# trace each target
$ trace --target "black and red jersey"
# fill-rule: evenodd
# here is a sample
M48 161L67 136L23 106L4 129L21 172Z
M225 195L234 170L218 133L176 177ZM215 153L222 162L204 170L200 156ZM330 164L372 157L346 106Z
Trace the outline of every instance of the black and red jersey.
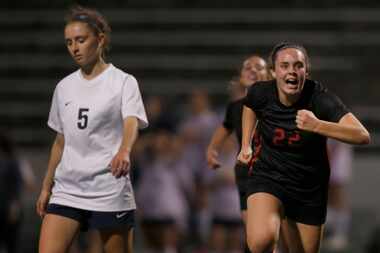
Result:
M239 147L240 149L242 137L242 115L243 103L244 99L239 99L229 103L227 106L225 115L223 123L223 127L227 129L230 132L234 132L240 145Z
M243 101L244 105L252 109L255 113L259 122L258 127L260 152L256 152L257 157L252 174L274 180L284 186L289 195L295 199L302 199L312 205L319 205L325 202L327 197L327 188L330 172L326 148L326 137L318 134L298 129L295 121L298 110L304 109L312 111L318 119L333 122L337 122L349 111L339 98L330 92L318 82L311 80L306 80L304 86L300 99L296 103L291 106L286 106L281 103L279 99L275 80L270 81L258 82L250 88L246 97Z

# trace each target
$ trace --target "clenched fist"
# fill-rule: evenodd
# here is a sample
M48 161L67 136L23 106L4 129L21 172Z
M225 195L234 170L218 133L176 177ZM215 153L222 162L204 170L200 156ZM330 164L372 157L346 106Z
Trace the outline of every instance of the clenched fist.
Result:
M302 130L313 132L315 132L316 127L317 128L320 121L314 114L314 113L308 110L300 110L297 112L296 121L297 127Z
M253 154L252 149L250 146L248 147L242 148L239 154L237 159L244 164L248 164L249 163L251 159Z

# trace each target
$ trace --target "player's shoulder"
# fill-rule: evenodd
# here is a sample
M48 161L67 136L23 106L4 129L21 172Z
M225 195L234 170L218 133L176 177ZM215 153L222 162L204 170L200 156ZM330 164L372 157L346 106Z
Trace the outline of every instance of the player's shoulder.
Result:
M259 93L260 95L272 92L276 85L276 84L275 80L271 80L267 81L259 81L257 82L249 88L249 90L250 92Z
M313 80L306 80L305 85L306 94L308 94L306 97L310 98L311 103L314 108L320 108L324 106L331 105L333 105L335 100L339 99L336 95L329 91L327 87L322 84L321 82Z
M273 86L277 85L275 80L268 80L266 81L259 81L255 83L252 87L256 87L254 88L264 90L269 90L273 88Z
M242 106L244 101L244 97L242 98L234 99L229 101L227 105L227 108L233 108L237 107Z
M79 71L80 71L79 69L75 71L66 76L60 80L56 86L57 89L61 89L70 85L77 83L79 78Z
M256 98L256 99L260 98L260 100L264 98L268 98L273 96L273 93L275 90L276 85L275 80L271 80L267 81L261 81L257 82L249 88L248 92L249 96L252 96Z
M112 72L112 73L114 76L116 78L121 81L122 85L130 85L128 86L134 85L132 86L137 85L137 79L131 74L126 71L123 70L117 67L113 66L111 67L113 67Z
M328 91L327 87L325 86L319 81L308 79L306 79L305 83L305 87L308 91L313 93L313 94L317 95L325 93L329 92Z

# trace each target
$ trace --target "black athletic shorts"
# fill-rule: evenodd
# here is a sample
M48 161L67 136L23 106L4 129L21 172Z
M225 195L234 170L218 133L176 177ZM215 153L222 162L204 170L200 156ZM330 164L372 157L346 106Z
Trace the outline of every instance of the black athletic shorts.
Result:
M238 190L240 203L240 209L243 211L247 210L247 190L248 174L249 170L248 165L242 163L238 161L237 161L234 168L235 172L235 179Z
M296 200L290 197L286 192L283 186L273 180L263 177L255 175L251 175L248 180L247 187L247 198L251 195L255 193L263 192L271 194L279 199L282 203L284 210L285 216L293 221L305 224L312 225L320 225L324 224L326 220L327 208L327 204L323 205L311 205L306 203L301 200Z
M111 229L121 227L126 227L129 231L129 229L134 227L135 221L135 215L134 210L130 210L114 212L110 212L92 211L75 208L57 204L49 204L47 208L47 214L53 214L58 215L73 219L77 221L81 224L81 230L86 231L89 229Z

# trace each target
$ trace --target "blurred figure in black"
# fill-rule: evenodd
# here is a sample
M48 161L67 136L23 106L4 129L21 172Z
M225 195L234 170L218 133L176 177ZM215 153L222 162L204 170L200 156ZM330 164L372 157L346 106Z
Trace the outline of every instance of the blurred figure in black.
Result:
M379 253L380 251L380 226L378 226L378 227L374 229L370 237L369 241L367 245L367 253Z
M0 133L0 207L0 252L3 247L7 253L12 253L17 252L17 245L20 225L21 223L21 200L22 176L20 166L14 150L13 142L3 133Z

